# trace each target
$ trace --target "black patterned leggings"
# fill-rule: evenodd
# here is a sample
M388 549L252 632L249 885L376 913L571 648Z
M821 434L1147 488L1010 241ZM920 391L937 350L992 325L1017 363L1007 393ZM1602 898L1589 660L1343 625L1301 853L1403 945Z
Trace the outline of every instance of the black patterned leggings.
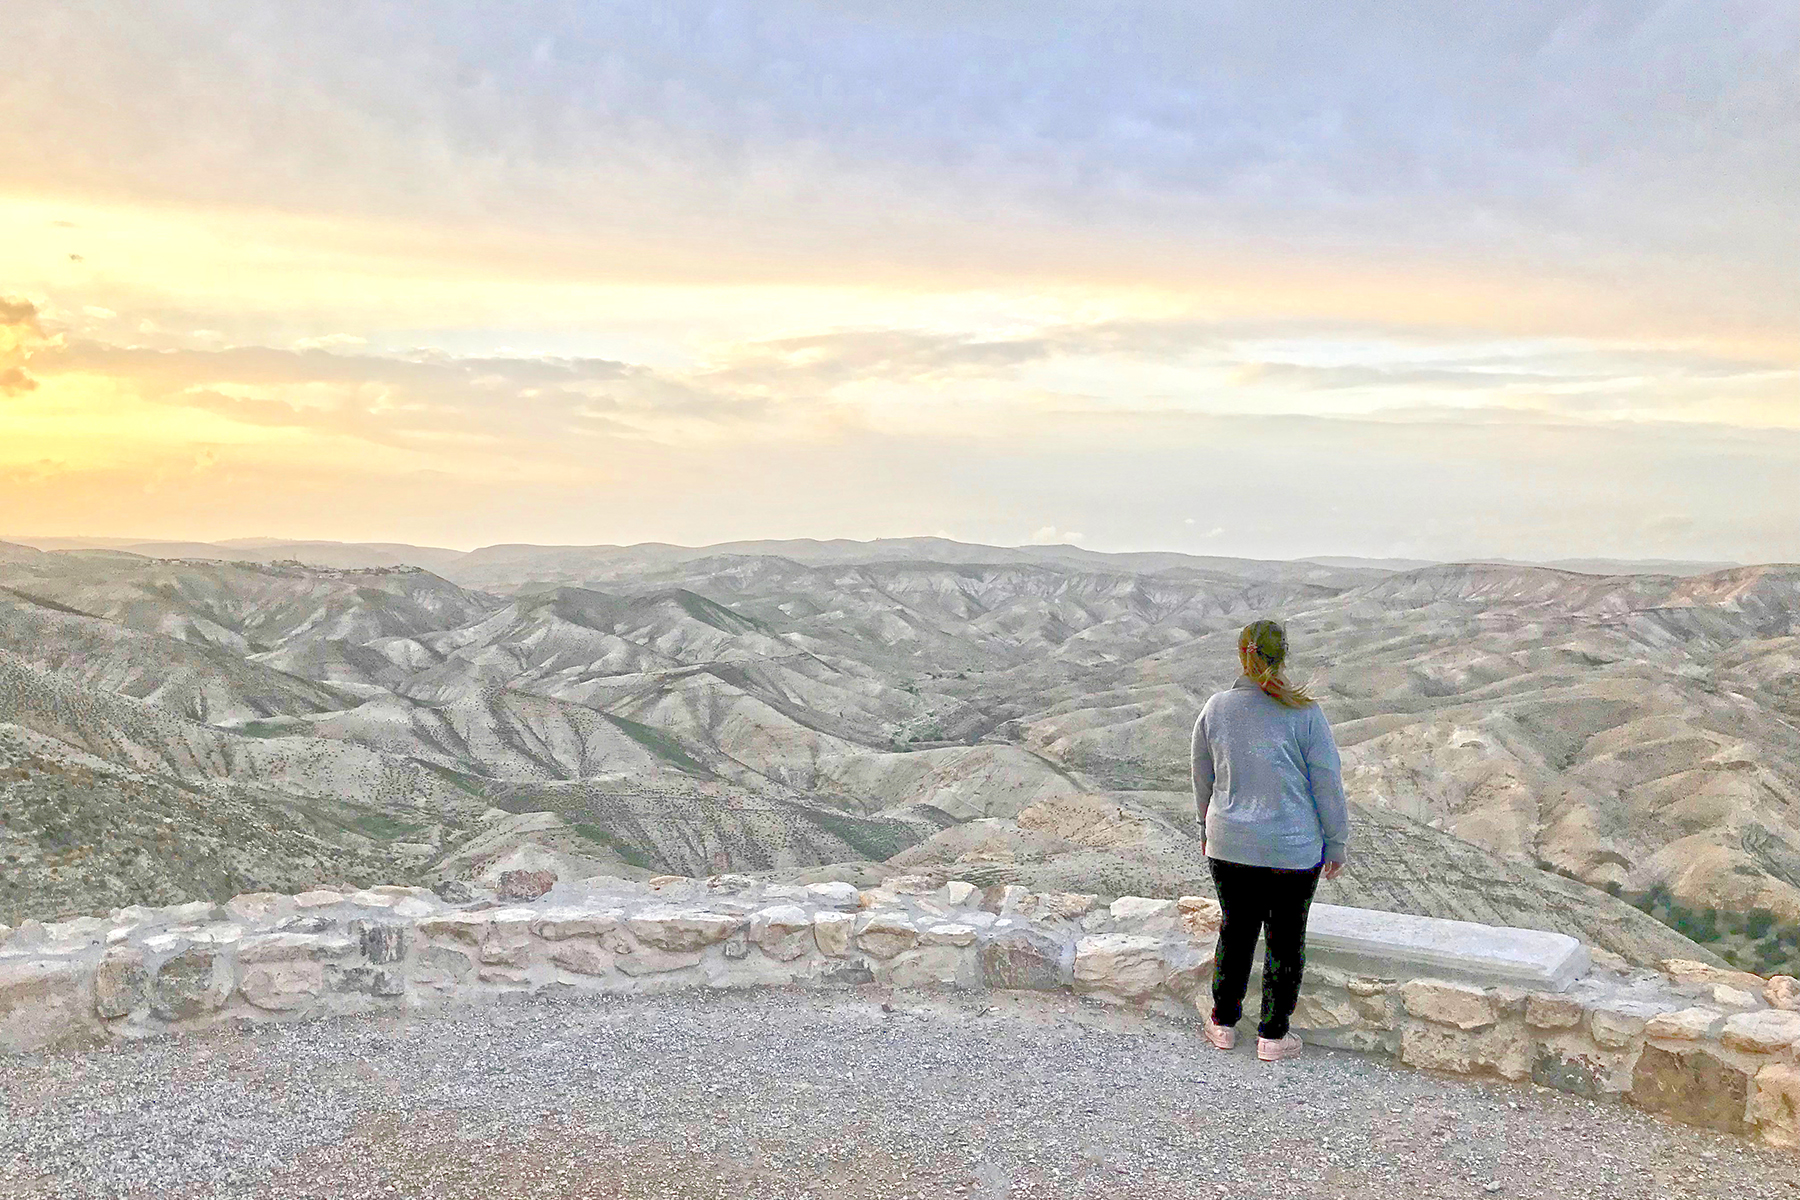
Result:
M1303 978L1306 922L1322 865L1302 870L1288 870L1227 862L1208 858L1223 917L1215 952L1212 1019L1219 1025L1234 1026L1241 1017L1258 935L1266 929L1265 956L1259 1037L1277 1039L1286 1035Z

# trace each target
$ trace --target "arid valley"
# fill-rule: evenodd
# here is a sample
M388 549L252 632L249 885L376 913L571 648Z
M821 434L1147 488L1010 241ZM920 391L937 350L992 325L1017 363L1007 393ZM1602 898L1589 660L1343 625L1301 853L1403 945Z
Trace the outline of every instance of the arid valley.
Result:
M562 878L739 872L798 882L868 882L899 871L1114 896L1209 892L1186 776L1189 728L1207 694L1233 681L1235 631L1259 615L1288 621L1297 676L1313 680L1342 747L1355 824L1350 871L1320 892L1335 903L1569 932L1632 963L1698 957L1768 974L1800 967L1800 565L1426 564L1349 560L1267 561L907 540L756 542L698 548L497 546L471 552L350 543L0 544L0 923L331 884L493 882L504 869L552 869Z

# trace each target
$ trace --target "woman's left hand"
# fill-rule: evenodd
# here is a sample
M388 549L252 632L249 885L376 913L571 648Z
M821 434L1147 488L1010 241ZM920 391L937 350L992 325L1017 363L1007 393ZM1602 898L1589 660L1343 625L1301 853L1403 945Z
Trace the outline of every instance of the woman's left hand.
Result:
M1344 864L1340 862L1327 862L1323 865L1322 872L1322 878L1328 881L1333 880L1339 876L1344 868Z

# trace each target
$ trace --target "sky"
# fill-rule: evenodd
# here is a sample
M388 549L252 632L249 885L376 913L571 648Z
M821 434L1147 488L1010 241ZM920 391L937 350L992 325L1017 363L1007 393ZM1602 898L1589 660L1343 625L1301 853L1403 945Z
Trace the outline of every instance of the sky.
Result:
M1800 10L1788 0L1688 3L1057 3L748 0L693 4L12 0L0 104L0 535L380 540L456 546L921 535L1232 555L1800 560Z

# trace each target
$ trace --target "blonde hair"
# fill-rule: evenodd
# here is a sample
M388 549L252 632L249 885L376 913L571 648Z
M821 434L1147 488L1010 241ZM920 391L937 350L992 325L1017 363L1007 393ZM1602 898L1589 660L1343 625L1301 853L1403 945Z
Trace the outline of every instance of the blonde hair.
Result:
M1245 627L1240 634L1238 645L1244 672L1264 693L1286 707L1300 708L1316 702L1304 687L1290 684L1280 672L1287 654L1287 641L1284 628L1274 620L1258 620Z

